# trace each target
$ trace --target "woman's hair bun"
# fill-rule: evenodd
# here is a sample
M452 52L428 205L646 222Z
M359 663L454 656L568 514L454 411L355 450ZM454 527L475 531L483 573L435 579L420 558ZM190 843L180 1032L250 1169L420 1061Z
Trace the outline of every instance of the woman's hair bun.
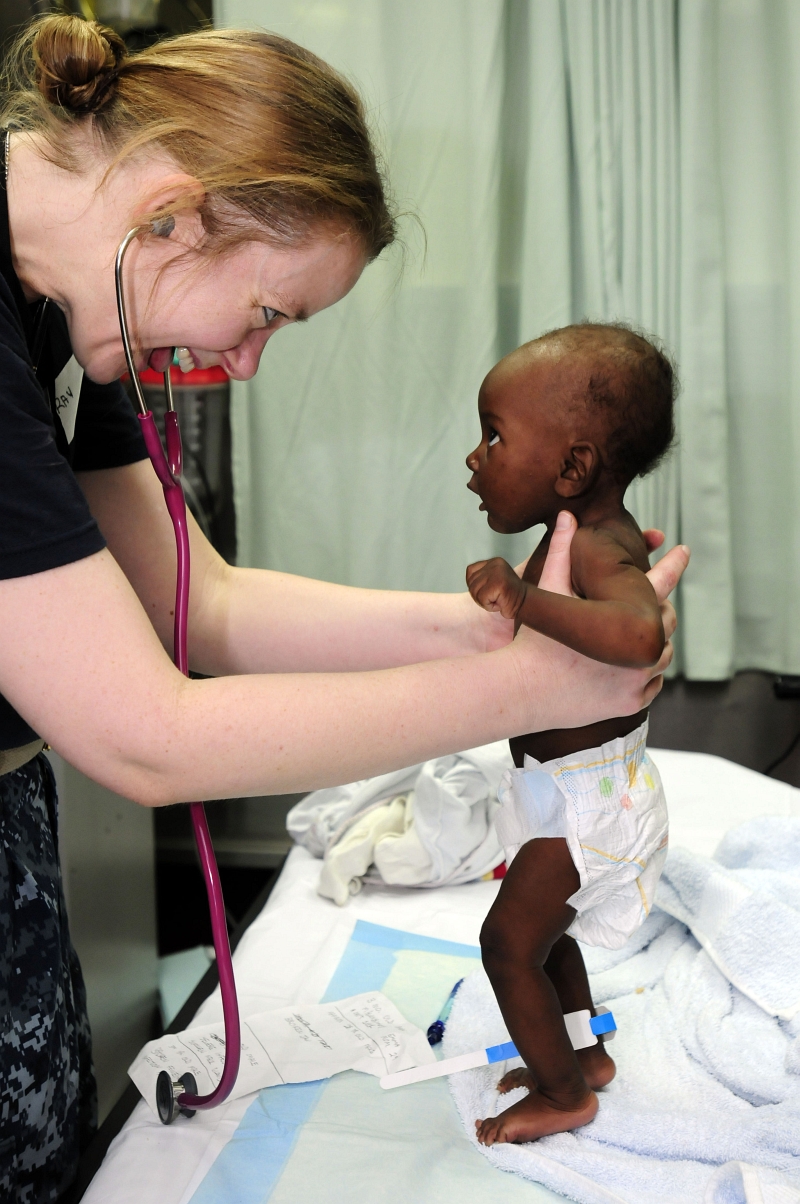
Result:
M116 32L96 22L88 22L76 16L64 14L45 18L39 23L32 46L36 86L48 102L78 114L97 112L113 99L118 73L127 53L124 41Z

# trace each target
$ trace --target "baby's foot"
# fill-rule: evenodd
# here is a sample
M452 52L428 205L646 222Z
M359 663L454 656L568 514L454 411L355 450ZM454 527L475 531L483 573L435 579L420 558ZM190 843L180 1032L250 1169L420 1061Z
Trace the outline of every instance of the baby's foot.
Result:
M616 1073L616 1065L605 1049L603 1042L599 1041L596 1045L576 1051L577 1059L587 1085L594 1090L599 1090L612 1081Z
M616 1071L615 1063L605 1051L601 1042L597 1045L577 1051L577 1058L587 1086L594 1091L604 1087L615 1077ZM522 1067L507 1072L497 1084L497 1091L504 1094L518 1088L526 1088L529 1092L536 1091L537 1085L529 1069Z
M525 1088L530 1092L535 1091L537 1085L529 1069L525 1067L520 1067L512 1070L506 1073L497 1084L496 1088L498 1092L504 1094L518 1088Z
M587 1124L595 1117L599 1106L597 1097L592 1090L575 1103L558 1105L535 1090L531 1090L528 1096L512 1105L497 1117L475 1122L478 1141L488 1146L501 1142L529 1142L541 1137L572 1130ZM520 1081L519 1086L528 1084Z

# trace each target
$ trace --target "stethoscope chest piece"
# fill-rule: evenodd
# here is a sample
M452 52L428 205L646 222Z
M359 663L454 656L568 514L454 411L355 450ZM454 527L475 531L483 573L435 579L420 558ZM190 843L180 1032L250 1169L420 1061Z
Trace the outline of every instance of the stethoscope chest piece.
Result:
M168 1071L163 1071L158 1075L156 1087L156 1099L158 1115L162 1123L166 1125L171 1124L179 1113L189 1119L195 1115L196 1110L179 1106L178 1100L180 1096L186 1094L197 1095L197 1085L195 1077L190 1073L186 1073L177 1081L173 1081Z

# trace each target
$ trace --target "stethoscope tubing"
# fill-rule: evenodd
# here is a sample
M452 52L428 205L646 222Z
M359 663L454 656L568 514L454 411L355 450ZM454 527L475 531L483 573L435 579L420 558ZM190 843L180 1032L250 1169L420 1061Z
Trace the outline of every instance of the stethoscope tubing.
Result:
M186 503L181 481L182 449L178 417L174 408L169 363L163 375L167 409L165 416L165 453L152 412L148 407L135 366L129 332L123 285L123 266L126 252L142 228L137 227L128 232L118 248L115 263L115 283L120 328L127 365L140 410L138 417L148 454L163 489L166 505L174 528L177 556L176 597L174 619L174 662L181 673L188 676L188 615L190 580L190 549ZM198 854L207 892L223 1010L225 1034L225 1056L221 1078L215 1089L204 1097L185 1091L176 1100L178 1108L184 1110L208 1109L220 1104L229 1096L238 1075L241 1045L240 1020L222 887L203 802L191 802L189 806Z

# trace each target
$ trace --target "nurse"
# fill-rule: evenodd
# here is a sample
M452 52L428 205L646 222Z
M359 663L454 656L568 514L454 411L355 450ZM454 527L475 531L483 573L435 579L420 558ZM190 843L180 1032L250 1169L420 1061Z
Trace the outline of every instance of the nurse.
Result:
M164 369L177 345L185 365L222 365L232 379L250 379L270 336L289 323L306 319L347 295L368 263L394 239L394 224L358 97L349 84L313 55L275 36L249 32L210 32L173 39L129 58L115 33L69 15L36 22L19 46L0 139L0 755L0 1198L34 1204L57 1199L74 1178L78 1154L94 1123L93 1082L83 986L67 928L57 855L57 804L43 739L93 779L147 807L193 799L299 791L356 779L499 738L636 712L653 699L671 651L649 672L596 665L524 628L512 643L512 626L475 607L468 595L385 594L227 566L192 525L191 657L209 680L188 681L171 664L174 547L171 525L129 401L116 381L125 368L114 299L114 256L120 240L134 224L144 228L126 259L126 294L138 365ZM685 566L685 552L676 548L652 572L655 589L664 600ZM553 588L569 589L569 533L548 566ZM150 223L169 214L175 221L168 238L148 233ZM667 633L674 629L674 612L665 604Z

